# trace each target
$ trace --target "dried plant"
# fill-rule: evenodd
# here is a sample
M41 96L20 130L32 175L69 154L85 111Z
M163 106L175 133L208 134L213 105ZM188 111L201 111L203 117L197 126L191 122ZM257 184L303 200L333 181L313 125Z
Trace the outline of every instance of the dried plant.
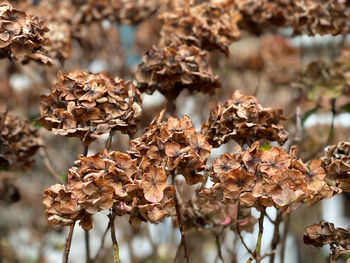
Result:
M240 90L236 90L231 98L222 104L217 104L217 106L211 110L210 115L207 122L202 125L202 132L206 137L209 143L214 147L218 147L231 139L233 139L240 144L250 144L255 141L261 139L266 139L272 141L276 141L281 144L287 141L288 133L280 123L280 122L286 119L282 115L282 110L276 110L269 108L264 108L260 105L255 97L243 94Z
M7 57L11 59L18 60L23 64L28 63L31 59L46 64L51 64L52 60L47 55L47 50L45 50L43 46L47 44L48 40L45 35L48 30L37 17L29 16L25 13L12 7L11 4L5 2L0 5L0 16L1 32L0 43L1 57Z
M41 141L39 137L38 130L34 127L30 125L29 121L16 116L7 112L0 115L0 169L23 170L28 170L32 165L34 161L31 159L38 150L42 145Z
M135 132L135 125L141 114L141 97L139 92L130 81L126 83L120 79L111 79L105 73L94 74L82 71L75 71L68 74L59 73L50 95L42 96L40 111L42 116L38 121L47 129L58 135L74 137L78 137L85 146L95 140L97 135L108 133L115 130L119 130L130 135Z

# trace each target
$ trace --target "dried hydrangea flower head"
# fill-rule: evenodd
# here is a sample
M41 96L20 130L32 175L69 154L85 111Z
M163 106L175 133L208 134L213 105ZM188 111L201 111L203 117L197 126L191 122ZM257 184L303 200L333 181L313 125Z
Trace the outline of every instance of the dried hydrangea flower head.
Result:
M136 128L136 121L140 118L141 112L141 97L140 93L131 82L125 82L120 79L111 79L105 73L93 74L88 72L78 71L74 71L68 74L59 73L56 82L53 87L51 94L42 97L40 107L41 118L38 121L47 129L58 135L74 137L79 137L84 145L87 145L96 139L96 135L104 134L115 130L119 130L130 135L134 133Z
M255 97L243 94L240 90L236 90L231 98L222 104L217 104L217 106L211 110L208 121L202 125L202 132L206 137L209 143L214 147L219 147L223 144L232 139L241 144L250 144L257 140L264 139L272 141L276 141L282 144L287 140L288 133L279 122L286 119L282 115L282 110L276 110L269 108L265 108L260 105Z
M309 206L321 199L332 197L335 193L339 193L340 189L328 185L325 179L326 175L320 160L313 161L308 165L304 164L301 160L296 159L293 148L289 154L279 147L274 147L264 151L259 148L259 142L254 142L251 147L236 154L224 154L214 161L211 170L211 177L214 183L211 189L205 189L204 193L212 191L216 191L218 197L220 192L223 199L229 202L238 200L242 205L259 209L266 207L274 206L281 211L291 211L296 209L303 201Z
M181 213L186 231L195 230L202 230L210 228L216 228L225 227L229 226L231 229L235 229L237 225L237 218L239 218L241 230L244 230L248 232L252 232L253 231L256 220L251 214L251 209L247 208L243 208L239 210L239 215L237 215L237 203L230 203L228 204L221 201L209 197L205 195L203 196L197 195L192 198L181 208Z
M165 171L160 167L149 167L147 173L139 169L136 165L136 160L134 160L127 154L119 152L108 152L104 150L98 154L87 157L81 155L72 168L68 172L68 181L66 186L59 185L53 186L44 192L44 203L47 208L46 212L48 220L52 224L70 224L77 220L83 220L82 224L87 228L92 228L87 222L91 221L91 216L100 211L112 209L120 216L127 214L130 215L130 223L136 225L142 221L148 221L154 223L158 223L168 216L175 215L174 201L172 197L175 190L173 186L167 185ZM69 195L70 198L65 198ZM71 200L69 203L65 202Z
M0 114L0 123L2 123L0 131L0 168L7 168L14 169L25 170L31 167L34 161L30 159L37 151L41 145L41 141L39 137L38 130L34 127L30 125L29 121L8 113Z
M312 245L316 247L321 247L325 245L329 245L332 252L330 256L330 262L336 262L339 257L345 253L348 253L350 246L350 231L342 228L335 228L333 223L326 222L322 222L318 224L313 224L307 227L305 231L303 239L305 244Z
M183 174L188 184L193 184L203 181L203 175L199 173L204 170L207 158L209 157L211 151L211 147L203 135L195 130L189 117L184 115L182 119L175 118L170 116L167 121L162 122L164 111L145 129L144 135L131 141L130 144L131 146L130 153L138 159L141 167L156 166L160 166L166 171L168 175L172 175Z
M173 45L165 46L159 45L155 46L143 56L142 63L138 65L135 75L140 91L150 94L157 90L161 93L170 101L175 99L183 89L188 89L190 93L199 91L205 93L213 94L216 88L221 87L217 76L213 74L212 70L209 65L209 56L207 52L196 47L197 46L179 45L175 44Z
M299 0L281 0L273 1L263 0L259 1L245 0L240 0L235 2L239 10L243 15L243 20L245 20L245 24L250 25L252 29L256 25L266 27L266 25L283 26L289 26L293 28L295 34L303 34L314 35L318 34L322 35L329 34L335 35L340 34L345 34L349 33L350 27L349 16L350 18L349 5L346 1L323 1L311 0L307 1Z
M330 181L332 183L343 190L343 191L350 192L350 142L340 142L336 145L332 145L327 147L326 154L327 155L322 158L323 166L327 172L327 177Z
M0 57L6 57L17 60L24 64L32 60L34 60L46 64L51 64L52 60L47 55L47 51L42 47L47 43L47 39L44 35L49 30L35 17L26 15L26 13L13 8L10 3L5 2L0 4Z
M194 45L200 48L209 50L218 49L228 55L228 47L233 41L237 41L240 37L240 32L236 23L240 20L240 13L234 10L233 5L223 6L225 5L204 3L199 5L187 8L185 8L174 13L173 10L167 13L163 13L160 18L165 21L161 32L162 40L161 42L165 45L174 41L180 44L185 43L189 45Z

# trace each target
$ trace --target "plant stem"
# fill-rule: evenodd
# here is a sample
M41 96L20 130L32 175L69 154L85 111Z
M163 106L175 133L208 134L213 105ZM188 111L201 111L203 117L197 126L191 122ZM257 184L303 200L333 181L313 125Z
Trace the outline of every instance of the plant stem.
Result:
M90 253L90 249L89 234L89 230L84 230L85 243L86 255L86 263L90 263L91 262Z
M283 217L281 216L284 215L280 212L277 212L276 220L274 222L274 229L273 238L271 244L271 251L275 251L280 241L279 227ZM269 263L273 263L275 258L275 253L271 253L271 254L270 258Z
M224 259L222 253L221 245L220 240L220 234L218 233L214 233L215 237L215 239L217 250L217 257L222 261L220 262L224 263Z
M6 118L8 113L8 109L6 106L6 109L4 113L3 112L3 116L0 124L0 136L2 132L5 124Z
M281 244L280 261L282 263L284 263L285 251L286 239L288 234L289 228L289 226L290 214L286 214L286 216L284 220L284 225L283 234L281 240Z
M178 192L176 188L175 189L176 191L174 195L175 206L176 210L176 214L180 231L181 237L181 241L176 253L176 255L174 261L178 258L181 248L182 246L184 249L184 256L185 262L189 262L188 250L187 249L185 233L184 228L182 221L181 213L179 203ZM173 185L175 185L175 175L173 174L172 173Z
M88 146L85 146L84 149L83 156L85 156L85 158L88 154Z
M259 228L258 237L255 249L253 255L248 259L246 263L250 263L255 259L257 263L258 262L260 261L260 255L261 243L263 232L263 225L265 214L265 210L264 208L261 212L259 220Z
M105 238L111 225L110 222L109 222L106 229L103 234L101 238L101 241L99 249L96 255L93 259L92 262L96 262L102 252L100 251L104 250Z
M104 147L108 150L106 151L110 151L111 146L112 142L112 140L114 133L113 131L110 131L108 138L106 142L106 146Z
M239 237L241 242L248 252L249 254L253 255L254 253L247 245L244 240L240 230L239 219L238 221L239 215L240 205L238 202L237 206L237 210L236 215L237 213L236 220L236 227L237 233Z
M72 239L73 233L74 231L75 221L70 227L69 233L67 237L65 246L63 254L62 263L68 263L68 258L70 250Z
M120 263L119 254L119 248L116 237L115 230L115 226L114 221L116 216L114 212L111 212L108 216L110 220L111 233L111 237L113 246L114 258L114 263Z

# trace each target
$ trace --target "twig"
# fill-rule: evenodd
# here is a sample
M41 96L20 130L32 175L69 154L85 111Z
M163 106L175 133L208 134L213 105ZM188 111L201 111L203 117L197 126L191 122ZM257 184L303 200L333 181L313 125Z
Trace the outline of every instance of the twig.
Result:
M68 258L70 250L72 239L73 234L74 230L75 222L74 223L70 225L70 228L69 233L67 237L65 247L63 253L62 263L68 263Z
M332 138L334 134L334 124L336 113L336 107L335 109L336 99L334 98L332 98L330 102L331 102L331 115L332 113L331 121L331 125L329 133L327 140L327 145L330 144Z
M254 255L254 253L247 245L244 240L240 230L240 226L238 221L239 211L240 206L238 202L237 209L237 213L236 211L237 216L236 221L237 222L236 225L237 233L239 237L241 242L246 249L250 255Z
M96 262L100 255L102 250L104 249L105 239L106 236L109 230L111 225L110 222L109 222L106 229L101 238L101 241L100 246L97 253L93 259L92 262Z
M8 109L6 106L6 109L4 113L3 114L0 125L0 136L2 132L5 125L6 118L8 113Z
M273 237L271 243L271 251L275 251L280 240L279 227L283 217L281 216L284 215L280 212L278 212L276 218L276 219L274 222L274 230ZM271 253L271 254L270 258L269 263L273 263L275 258L275 253Z
M88 153L88 145L83 147L85 148L84 149L83 156L87 157Z
M222 233L224 229L222 229L221 233L214 233L215 237L215 241L217 249L217 257L222 261L220 262L224 263L224 259L222 253L221 245L220 240L220 236Z
M180 200L178 197L178 189L176 189L176 191L174 195L175 206L176 210L176 214L180 231L181 237L181 241L176 253L176 255L174 261L175 262L177 258L178 258L182 247L184 248L184 256L185 262L189 262L189 257L186 242L186 240L184 228L182 221L181 213L179 204ZM172 173L173 185L175 185L175 175L173 174Z
M114 222L116 215L112 210L111 212L108 216L110 221L111 231L111 237L113 246L114 258L114 263L120 263L119 254L119 248L116 237L115 230L115 226Z
M64 183L64 181L55 171L52 166L50 157L49 156L46 148L41 146L39 152L41 157L43 161L45 166L52 176L56 179L61 183Z
M114 131L110 131L109 134L108 138L107 139L105 149L106 147L107 151L110 151L111 146L112 142L113 134L114 136Z
M266 212L264 208L261 212L259 219L259 228L258 237L255 249L253 255L248 259L246 263L251 263L253 259L256 259L257 262L260 261L260 255L261 243L263 232L263 225L265 214Z
M86 255L86 263L90 263L91 262L90 253L90 244L89 240L90 240L89 234L89 230L84 230L85 245Z
M287 234L288 236L289 226L290 214L286 214L284 221L284 225L283 232L281 240L281 244L280 261L282 263L284 263L285 250L286 242Z

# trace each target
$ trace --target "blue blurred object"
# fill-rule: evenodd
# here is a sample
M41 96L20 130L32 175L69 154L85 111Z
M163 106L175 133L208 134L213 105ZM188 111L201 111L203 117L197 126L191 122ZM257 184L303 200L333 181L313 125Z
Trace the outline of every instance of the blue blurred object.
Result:
M132 47L134 40L135 27L133 26L127 25L123 25L116 23L116 24L119 29L121 42L122 46L125 51L126 60L126 64L128 67L132 67L137 65L141 62L141 58L133 52Z

